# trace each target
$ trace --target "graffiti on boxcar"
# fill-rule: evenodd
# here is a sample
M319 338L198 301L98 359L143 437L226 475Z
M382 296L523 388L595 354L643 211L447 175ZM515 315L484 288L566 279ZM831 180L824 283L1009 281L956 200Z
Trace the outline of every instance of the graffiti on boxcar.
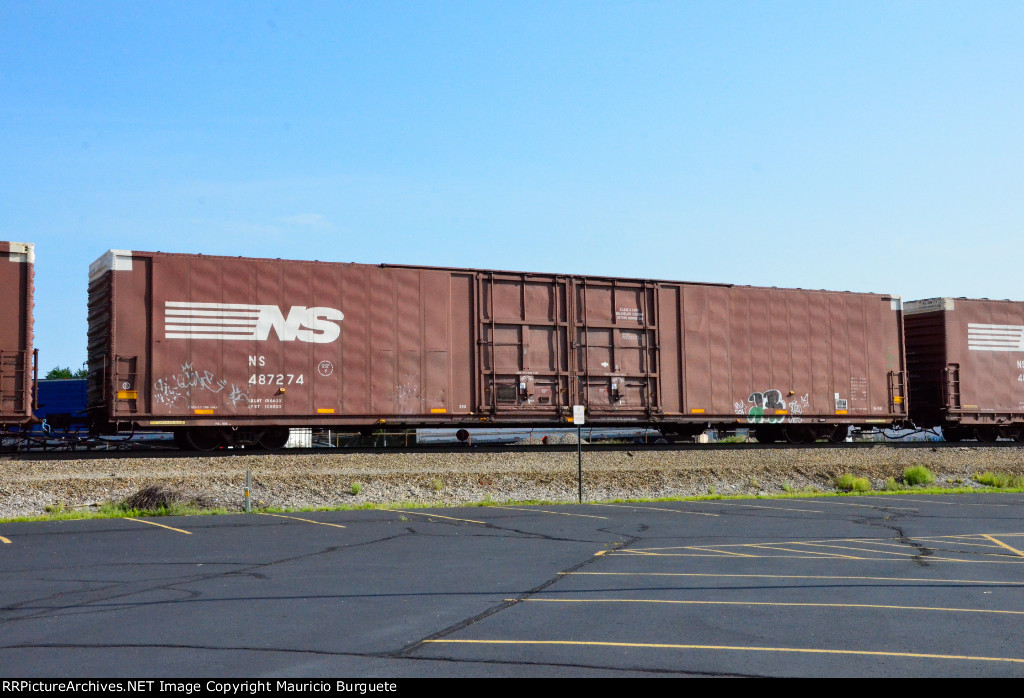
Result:
M748 423L778 423L783 421L785 414L775 414L777 410L786 410L786 405L782 400L782 393L778 390L773 389L762 392L755 392L749 395L746 402L752 405L747 411ZM770 413L766 414L770 409Z
M236 406L240 404L249 402L249 395L241 390L236 384L232 384L228 398L232 405Z
M803 421L801 416L809 409L809 395L805 394L785 402L781 391L772 389L761 392L753 392L744 400L733 401L734 414L745 415L749 423L758 424L765 423L774 424L788 420L795 423Z
M228 384L227 380L219 379L210 371L196 369L190 361L181 365L180 371L168 377L161 378L153 383L153 398L156 404L170 407L176 405L179 401L190 397L195 393L203 392L216 394L224 391ZM232 392L229 398L233 404L238 404L239 400L235 394L239 392L236 386L232 384ZM243 400L248 398L243 392Z
M788 402L789 422L794 423L799 423L804 420L800 415L804 414L809 408L809 395L805 394L800 397L796 397Z

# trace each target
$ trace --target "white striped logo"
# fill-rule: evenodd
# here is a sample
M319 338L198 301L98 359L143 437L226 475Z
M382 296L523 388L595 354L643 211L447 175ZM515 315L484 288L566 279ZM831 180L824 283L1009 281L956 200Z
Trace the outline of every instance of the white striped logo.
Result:
M340 336L340 328L334 321L344 320L343 312L332 308L320 307L291 306L286 317L278 306L217 303L201 303L165 301L165 339L245 340L266 341L273 329L281 341L302 341L316 343L331 343Z
M984 324L968 323L968 344L969 350L984 351L1024 351L1024 326Z

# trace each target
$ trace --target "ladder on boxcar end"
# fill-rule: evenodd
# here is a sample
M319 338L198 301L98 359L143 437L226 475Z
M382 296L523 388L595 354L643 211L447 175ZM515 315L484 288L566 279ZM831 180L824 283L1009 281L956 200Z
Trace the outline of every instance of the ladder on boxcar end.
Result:
M945 379L943 383L944 403L949 409L961 409L961 402L959 364L950 364L944 369Z

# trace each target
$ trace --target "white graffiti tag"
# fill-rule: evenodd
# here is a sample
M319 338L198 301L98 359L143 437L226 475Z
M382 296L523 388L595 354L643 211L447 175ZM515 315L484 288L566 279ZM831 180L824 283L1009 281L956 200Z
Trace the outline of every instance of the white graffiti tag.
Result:
M153 400L158 404L170 407L176 405L179 400L191 398L193 393L206 392L215 394L224 391L228 384L226 380L219 380L214 374L207 370L198 370L189 362L181 365L181 371L170 376L158 379L153 385ZM238 404L239 399L231 398L233 404ZM242 397L247 400L248 396L242 393ZM236 390L235 386L231 387Z

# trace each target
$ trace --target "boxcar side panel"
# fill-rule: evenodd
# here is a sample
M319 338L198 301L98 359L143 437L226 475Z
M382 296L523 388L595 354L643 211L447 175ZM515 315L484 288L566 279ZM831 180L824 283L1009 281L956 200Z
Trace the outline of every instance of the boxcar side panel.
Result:
M810 421L817 423L885 423L904 416L905 404L899 385L904 366L901 336L902 319L898 299L880 295L740 287L710 287L684 286L685 308L683 315L687 411L703 410L710 422L732 421L755 425L780 425ZM896 385L896 394L891 394L890 384Z
M117 268L95 267L92 316L101 316L102 286L109 287L113 320L94 325L92 334L109 338L90 351L90 366L104 365L102 398L89 398L93 410L104 406L110 421L136 421L150 427L213 424L375 423L381 420L436 422L472 412L472 276L443 270L161 254L121 251Z

